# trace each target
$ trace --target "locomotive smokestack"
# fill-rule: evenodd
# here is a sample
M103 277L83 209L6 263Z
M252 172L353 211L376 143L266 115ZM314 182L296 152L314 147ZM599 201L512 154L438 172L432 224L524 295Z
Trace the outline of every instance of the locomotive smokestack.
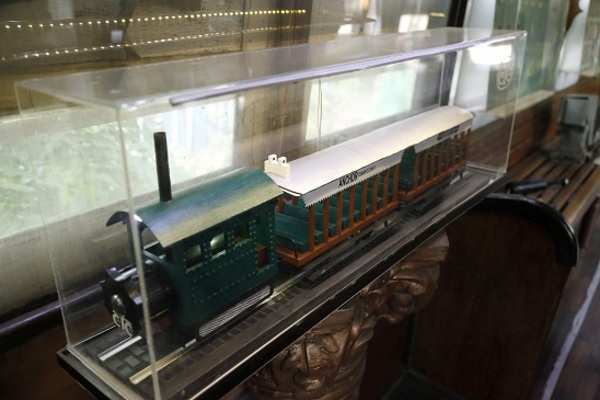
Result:
M156 132L154 135L154 142L156 162L156 166L158 182L160 201L165 202L172 200L172 195L170 175L169 166L167 141L165 132Z

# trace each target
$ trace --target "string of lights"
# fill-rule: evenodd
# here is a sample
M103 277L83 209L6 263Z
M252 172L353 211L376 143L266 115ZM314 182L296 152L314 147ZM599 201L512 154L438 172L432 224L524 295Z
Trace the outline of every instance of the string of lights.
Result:
M200 34L175 36L166 38L113 44L102 46L95 46L76 48L61 49L37 51L15 54L8 57L0 57L0 62L4 63L24 60L73 55L84 54L128 48L152 45L166 44L170 43L177 42L225 37L238 36L245 34L263 32L284 31L302 29L311 25L288 25L286 26L277 26L250 28L231 32L226 31L206 33Z
M166 22L201 19L219 17L252 16L277 15L291 15L306 14L306 9L274 9L272 10L234 11L224 12L198 12L183 14L136 17L115 19L107 19L67 20L39 23L31 23L24 21L10 21L3 24L6 31L14 30L43 29L64 28L85 27L93 27L111 25L122 25L136 23L151 23Z

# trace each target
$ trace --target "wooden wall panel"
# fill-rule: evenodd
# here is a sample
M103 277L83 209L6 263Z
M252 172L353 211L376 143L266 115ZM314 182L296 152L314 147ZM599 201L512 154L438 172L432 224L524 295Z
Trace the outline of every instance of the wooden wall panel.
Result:
M20 346L9 350L0 352L0 395L1 399L64 400L93 400L92 396L77 384L58 364L56 358L56 352L65 345L64 330L61 323L32 337Z
M533 384L539 355L552 322L569 269L556 263L554 243L542 226L522 218L471 212L451 225L448 231L451 245L448 260L441 270L440 287L432 303L426 310L418 315L415 354L415 367L425 373L429 378L470 399L487 400L512 400L527 399Z

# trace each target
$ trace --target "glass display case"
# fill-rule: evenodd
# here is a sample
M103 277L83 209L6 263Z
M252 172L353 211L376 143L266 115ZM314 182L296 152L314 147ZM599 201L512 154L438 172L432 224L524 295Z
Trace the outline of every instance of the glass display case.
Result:
M582 75L588 77L596 77L600 72L600 2L596 1L589 1L589 5L584 3L580 6L584 7L587 6L587 8L581 11L585 14L587 10L587 19L585 29L585 33L582 53L583 55L581 63Z
M560 55L557 71L557 77L555 86L556 90L564 90L578 83L581 76L594 77L595 60L598 58L598 32L597 25L600 6L597 1L592 1L582 0L571 4L569 15L568 28L561 46Z
M221 1L187 0L153 1L121 0L117 2L83 2L72 0L15 0L0 3L0 35L5 45L0 47L0 146L11 147L22 130L29 130L15 115L18 111L14 82L69 72L79 72L193 58L209 55L286 46L310 42L317 43L341 37L387 33L445 26L453 2L424 0L403 1L401 5L395 0L304 0L300 2L293 0L227 0ZM30 211L35 192L26 187L38 160L28 158L32 151L14 146L11 151L0 151L0 161L4 167L0 173L0 223L4 228L0 234L0 258L12 260L0 272L0 280L12 280L17 283L4 288L0 297L0 315L11 315L32 304L42 304L56 294L42 231L43 222L38 213ZM72 176L62 178L71 181L78 175L73 171ZM35 124L35 118L29 118L27 124Z
M526 40L525 32L476 29L441 28L415 32L346 37L330 41L91 72L83 72L24 81L16 84L22 135L2 151L35 193L7 212L41 220L46 230L39 238L49 252L62 310L69 354L80 362L80 373L124 398L189 398L209 393L218 384L244 378L239 369L268 361L266 349L287 344L295 327L308 328L390 267L385 261L451 220L458 209L495 184L505 173ZM489 76L484 87L468 84L472 73Z
M72 0L15 0L0 3L0 34L4 40L4 45L0 47L0 115L14 113L17 107L13 87L16 81L52 75L65 70L80 71L125 66L263 48L267 48L327 40L340 36L386 32L404 32L446 26L453 1L414 0L399 2L395 0L252 0L221 0L217 1L189 0L154 1L122 0L115 2L83 2Z

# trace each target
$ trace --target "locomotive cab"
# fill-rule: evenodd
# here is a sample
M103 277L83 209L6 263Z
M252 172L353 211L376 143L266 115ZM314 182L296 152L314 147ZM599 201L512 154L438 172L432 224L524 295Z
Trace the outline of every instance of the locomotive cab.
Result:
M271 283L277 272L277 258L274 245L274 209L276 200L282 192L264 172L252 169L239 169L197 186L172 198L169 193L164 200L139 209L133 217L140 234L147 231L155 239L152 244L141 249L150 313L150 318L166 314L184 336L202 338L236 318L273 293ZM138 276L135 266L121 270L109 269L103 285L106 306L112 314L114 323L130 334L140 333L143 319L142 302L137 282ZM119 222L127 224L131 233L129 212L118 212L108 221L107 226Z

